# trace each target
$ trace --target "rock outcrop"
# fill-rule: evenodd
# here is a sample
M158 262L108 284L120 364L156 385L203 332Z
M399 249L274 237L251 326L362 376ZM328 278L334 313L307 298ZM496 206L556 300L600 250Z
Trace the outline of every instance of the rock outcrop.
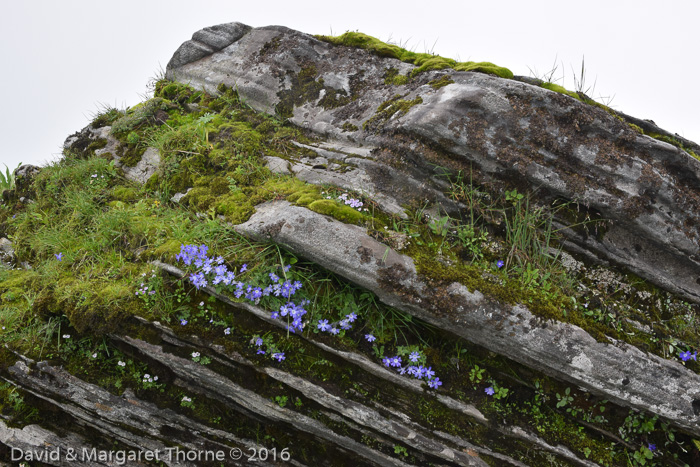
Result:
M700 465L700 339L700 147L648 123L609 109L579 93L550 91L540 80L515 76L490 63L462 64L439 57L409 53L354 32L339 38L315 37L280 26L257 28L230 22L198 31L176 51L151 100L126 111L109 109L64 142L64 160L46 169L23 165L15 173L16 187L4 192L0 213L0 459L57 465L391 465L485 466L490 465L620 465L633 459L641 465Z
M212 92L222 83L235 89L247 104L259 111L278 114L322 136L373 149L368 159L432 186L433 165L470 172L483 181L537 191L541 199L574 201L610 223L598 237L566 230L571 246L596 258L627 267L635 273L696 302L700 302L700 161L674 146L643 135L604 110L540 87L483 74L445 70L422 73L405 85L384 84L390 68L405 76L417 67L393 59L380 57L361 49L334 46L303 33L276 26L252 29L215 53L184 64L179 57L167 65L166 77ZM425 194L375 169L368 172L375 184L404 204ZM228 27L246 30L241 24L233 23ZM182 47L183 55L192 46L186 42Z

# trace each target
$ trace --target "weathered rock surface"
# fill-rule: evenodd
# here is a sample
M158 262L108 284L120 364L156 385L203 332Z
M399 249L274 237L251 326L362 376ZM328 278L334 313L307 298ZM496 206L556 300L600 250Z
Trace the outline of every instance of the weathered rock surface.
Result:
M564 465L593 466L590 446L606 451L613 442L630 452L643 452L646 434L633 440L622 433L630 408L643 410L679 429L678 438L700 437L700 376L685 366L600 335L597 340L577 326L540 318L524 305L508 303L462 284L423 277L423 263L399 252L414 238L403 232L387 232L388 247L365 230L280 200L281 194L234 229L249 239L274 243L371 292L403 319L398 309L437 328L440 349L427 349L438 366L450 372L443 392L381 364L384 348L400 344L381 341L374 348L360 338L327 337L306 320L303 334L280 333L287 325L256 305L237 302L209 286L188 293L215 297L217 325L201 305L181 306L184 294L170 279L185 280L185 272L160 260L150 262L162 272L163 304L147 307L150 318L125 318L121 332L98 337L105 346L135 361L126 391L112 379L93 374L83 380L52 361L34 361L6 349L0 378L17 403L40 409L41 419L21 428L12 425L22 414L3 405L0 417L0 460L14 448L26 451L167 451L171 447L192 451L256 451L293 445L296 455L288 461L257 459L259 465L465 465ZM389 68L407 76L416 67L358 49L335 46L280 26L253 29L236 22L202 29L179 48L168 65L167 77L216 93L220 83L233 87L245 102L259 111L278 114L326 141L306 140L264 159L270 171L314 184L360 192L385 212L407 220L406 205L419 206L434 217L448 212L456 218L465 206L446 197L445 171L462 171L493 193L514 188L536 192L543 205L555 199L578 203L581 210L603 220L597 232L568 228L566 219L556 219L566 236L564 247L598 263L616 263L691 301L700 302L700 230L700 163L674 146L643 136L606 111L541 88L535 79L507 80L481 74L446 70L423 72L399 86L385 82ZM125 149L109 128L90 126L67 139L63 148L76 159L111 156L128 180L144 183L174 157L149 147L133 168L125 165L120 156ZM117 235L129 260L172 257L174 239L152 251L146 239ZM31 207L36 166L22 166L17 172L17 189L8 193L22 210ZM254 353L257 335L272 336L290 352L283 365ZM150 462L86 459L84 455L45 462L49 465L146 465ZM184 235L189 222L226 220L214 210L203 209L163 235ZM553 399L565 388L586 393L575 405L580 414L566 413ZM218 112L206 97L197 104L179 101L168 112ZM486 379L467 377L466 361L477 371L464 343L489 366ZM176 320L179 309L191 320L209 321L210 326L164 325L152 319ZM648 122L617 114L624 120L666 137L674 136ZM48 248L39 251L22 237L17 251L52 257ZM507 398L484 396L503 380L511 391ZM144 370L160 376L158 389L140 383ZM587 270L575 257L563 253L562 263L571 270ZM618 425L590 421L611 401L606 410ZM0 237L0 261L12 259L11 243ZM221 463L178 462L161 455L164 465L217 465ZM177 204L192 188L182 183L170 201ZM0 319L5 297L12 307L19 299L15 289L0 298ZM48 311L47 305L30 293L22 299ZM243 459L226 458L223 465L250 465ZM634 322L642 334L653 338L651 327ZM86 350L82 349L65 364L70 369ZM119 270L130 280L134 263ZM184 393L196 400L193 406L180 402ZM700 152L695 144L682 139L683 146ZM82 266L62 262L72 273ZM90 363L115 365L115 358ZM564 438L585 432L575 443ZM211 361L194 360L201 353ZM91 382L99 379L109 391ZM666 462L671 455L655 453ZM211 181L203 176L196 186Z
M389 67L407 75L414 66L354 48L332 46L309 35L278 26L252 29L223 49L187 63L182 58L192 46L186 43L167 66L166 77L214 92L221 82L236 89L248 104L261 111L278 114L325 137L375 149L368 158L385 169L391 168L433 187L431 163L472 173L480 182L537 190L544 201L558 198L577 203L610 222L597 236L565 231L572 245L596 258L621 265L667 289L700 303L700 162L678 148L640 134L604 110L530 84L476 73L447 70L422 73L402 87L383 83ZM401 205L421 195L384 174L382 170L373 170L369 175L385 195L391 194ZM428 83L445 75L452 83L436 89ZM391 107L390 99L416 103L409 108ZM227 26L241 32L245 26L233 22Z
M656 414L695 434L700 436L700 376L677 363L645 353L634 347L619 342L614 345L598 342L577 326L565 323L548 324L537 318L523 305L507 305L455 282L445 287L430 287L417 273L411 258L400 254L366 234L363 228L342 223L283 201L262 204L248 222L236 227L239 232L260 240L270 240L374 292L383 301L454 334L558 378L581 386L608 399Z

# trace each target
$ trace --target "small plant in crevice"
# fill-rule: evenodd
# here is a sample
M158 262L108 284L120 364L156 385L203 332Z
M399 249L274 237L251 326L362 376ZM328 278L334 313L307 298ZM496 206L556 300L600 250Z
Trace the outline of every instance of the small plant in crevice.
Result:
M195 407L193 399L186 395L183 395L182 399L180 401L180 406L192 409L194 410Z
M256 334L251 338L250 345L256 347L256 354L261 355L265 355L274 360L280 362L286 359L285 352L282 352L274 341L271 335L267 334L262 337Z

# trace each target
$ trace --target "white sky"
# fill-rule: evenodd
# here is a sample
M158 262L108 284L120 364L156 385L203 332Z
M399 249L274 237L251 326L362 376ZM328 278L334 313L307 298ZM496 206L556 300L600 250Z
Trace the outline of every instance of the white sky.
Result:
M390 39L419 52L430 51L460 60L490 61L525 76L536 70L540 76L551 70L556 59L558 83L574 89L573 70L578 74L585 55L586 83L597 84L590 97L613 96L612 107L639 118L653 119L660 127L700 143L700 95L694 87L700 72L700 42L697 35L700 4L697 0L675 0L662 7L658 0L590 0L583 2L539 0L443 1L369 1L333 2L328 0L186 1L123 0L107 2L99 0L3 0L0 21L1 98L0 127L0 170L4 163L14 169L20 162L40 165L59 157L64 138L87 125L102 103L122 108L141 102L148 80L165 66L178 46L203 27L234 21L256 26L279 24L311 34L337 34L356 29L384 40Z

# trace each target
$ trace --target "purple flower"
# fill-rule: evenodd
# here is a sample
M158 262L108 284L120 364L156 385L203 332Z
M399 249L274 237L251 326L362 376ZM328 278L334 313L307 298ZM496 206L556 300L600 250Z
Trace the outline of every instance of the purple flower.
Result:
M257 354L264 354L266 353L265 350L259 349L258 348Z
M424 373L426 378L432 378L435 374L435 373L432 369L432 367L428 367L425 371Z
M58 261L61 261L63 256L62 252L58 253L60 254L55 254L55 258L56 257Z
M365 337L368 342L374 342L376 339L376 337L371 334L366 334Z
M503 267L504 265L504 261L502 260L498 260L496 264L499 269Z
M327 318L326 320L319 320L319 323L317 327L322 331L326 331L331 328L330 327L328 323L328 322Z
M339 334L340 331L335 327L333 327L330 329L330 333L335 335Z
M401 365L402 360L401 357L396 356L392 358L391 365L395 367L400 367Z
M494 394L495 392L493 388L494 387L489 387L485 389L485 393L490 396Z
M442 383L439 379L440 378L436 378L434 379L429 381L428 384L430 388L436 389L443 384Z
M273 359L277 359L280 362L285 359L285 356L283 352L281 353L274 353L272 356Z
M419 353L414 351L409 356L409 360L414 363L418 361L420 357L420 355Z
M656 450L656 445L651 443L648 443L648 449L653 452L654 451Z
M697 351L695 351L692 355L689 350L684 352L681 352L679 355L680 359L685 362L685 361L692 359L697 361Z
M182 326L187 325L188 321L184 319L181 319L180 322Z
M279 277L275 274L271 272L270 271L269 276L271 281L273 282L277 282L279 281Z
M224 331L225 336L226 335L230 335L231 330L230 328L226 328Z
M290 270L291 266L292 265L287 265L284 267L284 271L287 272Z
M240 269L240 273L242 273L246 271L247 269L247 264L243 264Z
M392 359L388 357L384 357L383 360L384 365L388 367L391 366L392 360Z
M357 315L353 312L349 313L351 314L346 315L347 321L351 323L355 321L357 319Z
M347 320L341 320L339 324L342 329L345 330L350 330L352 327L348 322Z
M255 345L259 347L262 345L263 345L263 339L258 337L255 341Z

